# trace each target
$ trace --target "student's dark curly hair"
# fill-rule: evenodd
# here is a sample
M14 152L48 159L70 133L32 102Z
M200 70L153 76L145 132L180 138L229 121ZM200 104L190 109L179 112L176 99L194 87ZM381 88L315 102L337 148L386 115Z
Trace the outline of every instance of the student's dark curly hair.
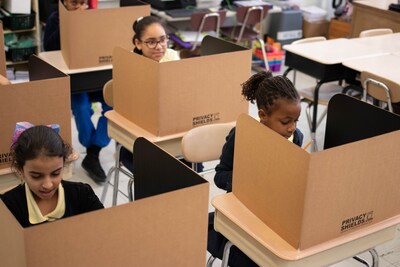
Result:
M142 51L138 49L135 45L135 39L141 41L142 36L145 31L147 27L154 23L157 23L164 27L164 26L160 19L154 16L144 16L146 17L141 17L136 20L133 24L132 28L135 33L132 39L132 42L135 47L134 50L135 53L142 55Z
M288 100L299 101L300 97L297 91L291 81L287 78L283 76L273 76L271 72L262 71L253 75L246 82L242 84L242 94L246 99L252 103L256 102L258 109L264 108L266 113L269 114L272 110L274 103L279 99L284 99Z
M61 136L54 130L47 126L39 125L30 128L22 132L15 144L11 147L12 161L11 163L14 170L22 170L26 162L26 161L34 159L42 155L50 157L62 157L64 161L70 156L72 152L72 148L62 140Z

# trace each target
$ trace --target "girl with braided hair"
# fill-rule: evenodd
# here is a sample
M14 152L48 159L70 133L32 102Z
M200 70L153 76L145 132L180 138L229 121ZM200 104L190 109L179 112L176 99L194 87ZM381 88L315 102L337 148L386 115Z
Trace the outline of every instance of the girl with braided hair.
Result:
M297 91L289 79L282 76L272 76L272 72L259 72L248 79L242 86L242 94L246 99L252 103L256 102L261 123L273 130L285 138L299 146L302 146L303 134L296 127L297 122L301 112L300 97ZM235 129L234 127L226 138L226 142L223 147L220 162L216 167L216 174L214 178L215 184L220 188L229 192L232 192L232 178L234 151ZM207 249L213 257L222 259L224 247L228 240L221 234L214 230L214 213L209 213L208 240ZM254 267L259 266L246 255L236 247L232 246L229 254L228 265L232 267L239 267L243 266L250 267Z
M242 86L242 94L246 99L252 103L256 102L257 105L260 122L295 144L301 147L303 139L303 134L296 127L297 122L301 112L300 97L292 82L288 78L281 76L272 76L272 72L259 72L248 79ZM235 129L234 127L226 138L226 142L222 150L222 154L220 158L220 162L216 167L216 174L214 179L215 184L220 188L229 192L232 192L232 176L234 152Z

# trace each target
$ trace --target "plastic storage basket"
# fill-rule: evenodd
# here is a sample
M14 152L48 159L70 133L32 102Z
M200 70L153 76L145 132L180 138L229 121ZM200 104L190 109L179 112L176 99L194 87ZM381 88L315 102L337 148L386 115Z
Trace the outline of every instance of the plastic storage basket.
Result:
M34 27L35 23L35 14L32 10L31 14L11 14L1 9L2 14L3 13L4 17L2 18L4 26L4 27L9 29L13 31L20 30L31 29Z

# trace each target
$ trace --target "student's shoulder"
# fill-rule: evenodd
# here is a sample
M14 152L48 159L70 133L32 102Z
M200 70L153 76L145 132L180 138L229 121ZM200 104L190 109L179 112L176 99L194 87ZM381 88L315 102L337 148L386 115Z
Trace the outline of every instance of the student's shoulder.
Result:
M0 194L0 199L6 199L11 198L15 196L20 195L22 193L24 193L24 186L21 184L17 186L6 192L2 194Z
M0 198L6 205L10 210L14 210L13 206L14 207L19 207L25 203L26 203L25 191L25 187L22 185L18 185L18 186L8 191L1 195L0 194Z
M89 184L80 182L76 182L70 181L62 180L62 184L65 191L68 192L73 192L78 193L82 191L93 191L93 190Z
M166 51L166 55L165 56L168 62L169 61L180 60L180 57L178 51L168 48Z

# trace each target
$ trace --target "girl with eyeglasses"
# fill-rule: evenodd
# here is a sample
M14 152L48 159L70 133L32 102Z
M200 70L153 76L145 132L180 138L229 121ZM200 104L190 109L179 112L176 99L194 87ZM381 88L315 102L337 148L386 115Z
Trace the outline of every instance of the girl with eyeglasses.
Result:
M164 27L161 22L157 17L151 16L145 16L147 17L142 17L136 20L133 25L133 29L135 33L132 41L135 47L133 51L136 53L159 62L164 62L176 60L180 59L178 52L174 50L168 48L168 35L167 35Z

